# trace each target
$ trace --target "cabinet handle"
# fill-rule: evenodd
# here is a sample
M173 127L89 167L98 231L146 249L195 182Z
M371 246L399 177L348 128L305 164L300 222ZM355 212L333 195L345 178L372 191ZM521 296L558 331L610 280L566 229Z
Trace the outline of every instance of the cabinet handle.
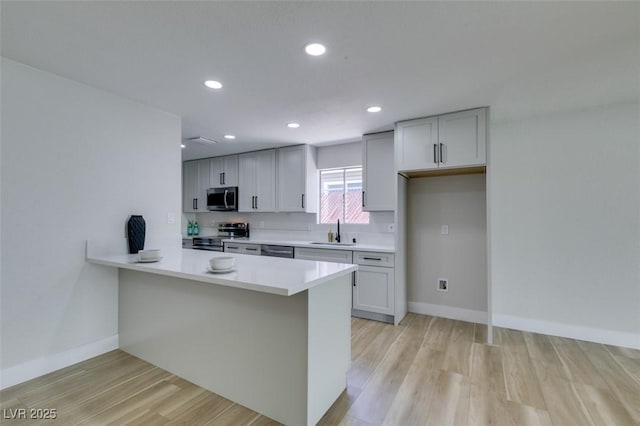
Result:
M255 208L258 209L258 196L255 196Z
M196 198L192 199L192 209L195 210L196 208L196 199L194 199Z
M365 207L365 191L362 191L362 207Z
M236 250L239 248L236 246L227 246L227 249L232 249Z
M437 164L438 163L437 158L437 144L434 144L433 147L433 162Z
M245 250L250 251L257 251L257 248L251 248L247 247L246 249L245 247Z
M193 200L193 209L196 210L198 209L198 200L199 199L195 198Z
M226 172L223 172L222 175L223 184L226 184Z
M304 199L305 195L303 193L301 196L301 206L304 210L305 206Z
M440 161L441 163L445 163L445 161L443 155L443 145L445 144L441 143L440 144L440 154L439 152L440 157Z
M369 260L382 261L382 259L381 258L367 257L363 257L364 260Z
M219 173L219 184L222 185L223 183L222 173Z

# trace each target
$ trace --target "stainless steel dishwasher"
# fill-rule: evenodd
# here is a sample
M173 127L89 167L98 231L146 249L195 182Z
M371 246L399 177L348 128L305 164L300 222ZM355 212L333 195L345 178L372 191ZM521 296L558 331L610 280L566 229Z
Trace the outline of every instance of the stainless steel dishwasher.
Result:
M294 246L265 245L261 245L261 256L265 256L287 258L294 258Z

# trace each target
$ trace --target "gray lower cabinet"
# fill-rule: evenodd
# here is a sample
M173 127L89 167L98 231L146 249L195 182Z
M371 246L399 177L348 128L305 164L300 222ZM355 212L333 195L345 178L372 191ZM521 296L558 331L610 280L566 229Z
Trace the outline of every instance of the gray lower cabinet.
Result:
M235 243L233 242L224 242L224 252L254 255L261 255L261 245L259 244Z
M359 269L355 274L352 289L353 293L352 304L352 315L382 321L393 323L395 311L395 284L394 253L387 253L324 249L304 248L296 247L295 252L295 259L301 259L325 261L339 263L353 263L359 265Z
M389 316L392 323L395 307L395 300L394 255L389 253L367 252L354 252L353 256L355 264L359 265L355 280L353 287L353 309L356 311L361 311ZM373 319L387 320L385 317L378 318Z
M343 263L352 264L352 251L347 250L320 249L300 247L296 247L294 256L296 259L300 259L322 261L338 263Z

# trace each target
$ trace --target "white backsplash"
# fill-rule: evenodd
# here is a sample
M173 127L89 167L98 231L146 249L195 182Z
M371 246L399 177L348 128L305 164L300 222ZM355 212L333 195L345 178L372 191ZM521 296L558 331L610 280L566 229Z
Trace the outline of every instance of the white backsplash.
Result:
M248 222L250 226L250 237L258 239L293 240L308 241L326 241L329 230L336 234L336 224L317 224L317 215L313 213L260 213L214 212L210 213L182 214L182 233L186 236L187 220L197 220L200 228L200 235L207 236L217 234L217 224L221 222ZM351 242L354 237L358 243L389 246L394 247L394 232L389 232L389 226L394 223L394 212L370 212L370 224L340 224L340 231L343 242Z

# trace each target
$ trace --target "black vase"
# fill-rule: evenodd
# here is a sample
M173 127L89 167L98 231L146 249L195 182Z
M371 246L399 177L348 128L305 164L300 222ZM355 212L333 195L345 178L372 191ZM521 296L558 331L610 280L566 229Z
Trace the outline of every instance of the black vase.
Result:
M145 221L141 215L132 215L128 221L127 226L128 237L129 253L135 254L136 253L144 248L144 245L146 229Z

